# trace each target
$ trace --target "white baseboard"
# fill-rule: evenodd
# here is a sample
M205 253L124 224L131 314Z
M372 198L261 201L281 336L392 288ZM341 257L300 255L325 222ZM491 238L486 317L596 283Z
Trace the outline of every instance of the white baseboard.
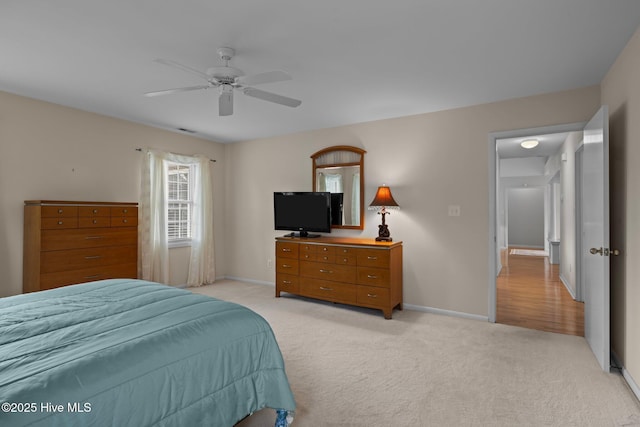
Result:
M234 276L224 276L224 279L234 280L244 282L255 284L264 285L275 287L275 283L273 282L263 281Z
M538 249L542 250L546 248L544 246L532 245L510 244L509 244L509 247L519 248Z
M560 275L559 273L559 277L561 281L564 285L567 290L573 299L576 300L576 296L575 293L568 284L568 282L561 273Z
M611 357L614 365L621 368L621 374L638 400L640 400L640 388L631 375L626 369L621 362L619 358L615 352L611 350Z
M403 304L403 308L410 310L425 312L430 313L450 316L457 317L474 320L478 320L488 322L488 316L477 315L473 314L442 309L409 304Z
M403 308L410 310L432 313L475 320L488 321L488 317L486 316L476 315L467 313L428 307L403 303ZM256 284L275 287L275 283L271 282L249 279L233 276L225 276L225 279L234 280Z

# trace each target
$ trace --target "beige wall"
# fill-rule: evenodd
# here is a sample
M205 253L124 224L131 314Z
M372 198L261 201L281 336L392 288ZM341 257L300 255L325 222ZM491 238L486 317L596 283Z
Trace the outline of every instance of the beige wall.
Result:
M613 349L637 384L640 379L640 311L637 306L640 298L640 207L640 78L640 28L631 39L603 80L601 86L601 95L603 103L609 106L610 119L610 173L611 219L611 247L621 250L621 256L611 258L611 337Z
M214 194L224 194L224 145L200 139L14 95L0 92L0 270L2 277L0 284L0 297L21 293L22 286L22 269L23 201L31 199L128 201L137 202L139 197L141 153L134 151L138 147L150 147L183 153L201 153L219 160L214 166ZM172 284L185 284L189 249L172 249L170 269ZM216 259L220 275L224 275L224 244L223 205L221 200L215 207Z
M600 101L599 86L415 116L379 121L232 144L227 149L227 188L226 199L228 258L227 275L272 283L276 275L266 262L274 256L274 237L284 233L273 231L272 191L311 190L312 176L310 155L321 148L342 144L365 148L365 204L370 202L378 185L388 184L402 209L387 218L392 238L404 241L404 303L483 316L488 316L488 241L489 237L488 134L493 132L586 121L597 111ZM378 215L368 210L365 216L365 229L362 233L344 231L338 234L368 237L377 235ZM447 205L461 205L461 217L447 217Z

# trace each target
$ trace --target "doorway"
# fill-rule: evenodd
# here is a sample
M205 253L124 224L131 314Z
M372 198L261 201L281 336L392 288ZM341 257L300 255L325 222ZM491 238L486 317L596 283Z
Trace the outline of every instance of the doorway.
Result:
M491 179L490 192L490 286L489 321L584 336L584 326L583 304L575 301L576 288L575 273L575 218L567 219L567 210L575 216L574 204L568 209L552 209L570 201L575 204L575 188L567 195L560 190L560 171L563 161L567 161L566 148L560 152L568 135L572 135L574 146L578 146L577 135L581 135L584 123L562 125L489 134ZM519 245L510 245L507 196L509 189L538 188L544 190L544 234L531 244L524 241ZM525 150L519 147L519 142L536 137L541 142L540 148L551 139L553 134L558 139L554 148ZM565 265L558 259L561 223L567 225L573 237L564 243ZM527 249L527 245L543 252L526 255L513 253L512 249ZM501 150L502 141L510 143L515 149L509 153ZM574 319L566 330L557 324L569 318ZM571 151L571 164L575 162ZM571 171L571 182L575 178ZM518 172L511 174L510 169Z

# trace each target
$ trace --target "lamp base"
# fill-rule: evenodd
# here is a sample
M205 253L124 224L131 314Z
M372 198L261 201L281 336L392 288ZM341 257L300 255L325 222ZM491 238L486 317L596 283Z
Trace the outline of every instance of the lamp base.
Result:
M392 238L390 237L376 237L375 240L378 241L386 241L391 242L392 240Z

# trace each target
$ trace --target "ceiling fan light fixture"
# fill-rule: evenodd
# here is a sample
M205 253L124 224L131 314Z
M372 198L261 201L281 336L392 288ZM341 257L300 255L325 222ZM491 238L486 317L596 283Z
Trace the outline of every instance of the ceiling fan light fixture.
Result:
M539 141L536 139L527 139L529 140L522 141L520 145L524 148L527 149L531 149L536 147L537 145L538 147Z

